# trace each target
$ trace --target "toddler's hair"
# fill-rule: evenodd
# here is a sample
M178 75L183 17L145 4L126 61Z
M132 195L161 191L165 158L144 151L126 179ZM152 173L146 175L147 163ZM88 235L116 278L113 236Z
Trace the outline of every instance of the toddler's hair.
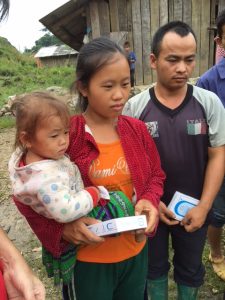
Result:
M49 118L53 116L58 116L62 121L65 127L69 127L70 119L70 115L68 107L65 103L54 96L46 92L35 92L17 97L14 101L11 108L16 119L16 134L14 146L19 147L23 150L25 149L20 140L20 134L23 130L30 140L35 139L35 135L38 128Z

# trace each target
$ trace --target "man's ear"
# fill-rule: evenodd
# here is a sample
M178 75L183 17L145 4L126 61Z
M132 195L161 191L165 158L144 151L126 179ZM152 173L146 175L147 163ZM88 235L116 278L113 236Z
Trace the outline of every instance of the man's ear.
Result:
M27 132L23 131L19 134L19 139L21 143L24 147L25 148L29 148L31 147L31 143L28 137L28 136Z
M77 81L76 86L77 90L81 93L83 97L87 97L87 87L84 87L84 86L81 81Z
M217 35L214 39L214 40L218 46L223 47L222 43L222 39L218 36Z
M152 52L150 55L150 65L152 69L156 69L156 64L157 58L156 57Z

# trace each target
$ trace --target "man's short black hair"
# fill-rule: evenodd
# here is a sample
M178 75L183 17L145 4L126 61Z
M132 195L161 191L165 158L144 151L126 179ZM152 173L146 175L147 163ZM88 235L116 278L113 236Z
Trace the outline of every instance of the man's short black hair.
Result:
M217 33L220 38L222 38L223 32L223 25L225 25L225 9L224 9L220 12L219 13L216 19Z
M192 29L189 25L181 21L172 21L160 27L156 32L153 37L151 48L152 49L152 53L157 57L159 56L160 51L161 43L166 33L170 32L174 32L180 36L182 37L186 36L190 33L193 34L193 35L196 41L196 37L195 34Z

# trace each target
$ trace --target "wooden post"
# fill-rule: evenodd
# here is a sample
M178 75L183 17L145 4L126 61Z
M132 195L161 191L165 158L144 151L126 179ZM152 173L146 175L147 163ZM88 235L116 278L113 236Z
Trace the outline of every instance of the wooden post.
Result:
M133 35L134 49L137 59L136 65L135 72L136 85L142 85L143 83L143 73L142 54L142 41L141 22L141 21L140 0L132 0L132 9L133 29Z
M209 67L209 34L208 29L210 26L210 0L201 0L201 16L200 35L200 52L199 63L200 61L199 70L199 76L201 76Z
M118 32L119 30L119 25L118 8L118 0L109 0L110 12L111 31L112 32Z
M105 1L99 1L98 4L99 21L100 27L100 33L101 35L105 35L109 36L110 32L110 23L109 8L109 4Z
M92 33L92 37L93 39L100 36L100 26L99 17L98 6L98 2L94 0L93 0L89 2L90 14L91 25Z
M150 0L150 6L151 24L151 36L153 37L155 33L159 27L160 26L159 21L159 4L158 0ZM156 74L154 70L152 70L152 81L155 82L157 77L156 78Z
M133 47L133 33L132 18L132 5L131 0L127 0L127 27L128 35L128 39L131 43L132 45L132 49Z
M216 20L216 5L215 1L211 1L211 10L210 23L210 27L208 28L209 40L209 62L208 64L209 68L213 66L215 62L215 57L216 45L214 40L216 33L215 18Z
M127 0L122 0L118 1L118 8L119 24L119 30L122 31L128 31L128 24L127 7Z
M192 25L191 12L192 8L192 4L190 0L183 0L183 22L187 23L190 27Z
M182 18L182 11L183 5L182 0L174 0L174 20L177 21L175 20L180 20L181 22Z
M142 26L142 34L143 54L143 83L147 85L149 85L150 84L152 80L152 76L150 68L150 62L149 58L151 49L150 47L151 39L150 19L151 21L150 12L149 0L142 0L141 3Z
M169 18L168 15L168 0L161 0L159 1L160 9L160 26L164 25L164 24L168 23Z
M224 9L225 9L225 0L219 0L218 10L219 12Z
M199 76L200 72L200 64L199 60L201 48L201 42L200 44L201 36L200 28L201 24L201 1L197 0L192 0L192 28L196 35L197 41L197 49L196 66L192 76L195 77Z

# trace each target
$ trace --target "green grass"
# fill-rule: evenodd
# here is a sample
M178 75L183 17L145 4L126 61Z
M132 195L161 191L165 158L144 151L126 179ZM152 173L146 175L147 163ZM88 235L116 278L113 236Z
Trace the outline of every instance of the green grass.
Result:
M0 129L11 128L13 128L15 125L15 118L10 116L4 116L0 118Z
M205 280L203 287L200 290L200 294L201 298L200 299L216 299L217 296L219 300L224 298L219 298L225 291L225 281L221 280L214 272L211 264L208 259L209 255L209 246L207 242L206 243L203 255L203 262L205 266L206 271ZM223 231L222 249L224 249L225 243L225 231ZM206 295L211 295L211 298L206 298Z
M8 101L8 97L14 95L19 95L28 92L45 89L51 86L59 86L63 88L69 88L74 81L75 77L75 70L73 66L48 67L38 68L37 67L33 56L28 55L19 53L6 39L0 37L0 109Z

